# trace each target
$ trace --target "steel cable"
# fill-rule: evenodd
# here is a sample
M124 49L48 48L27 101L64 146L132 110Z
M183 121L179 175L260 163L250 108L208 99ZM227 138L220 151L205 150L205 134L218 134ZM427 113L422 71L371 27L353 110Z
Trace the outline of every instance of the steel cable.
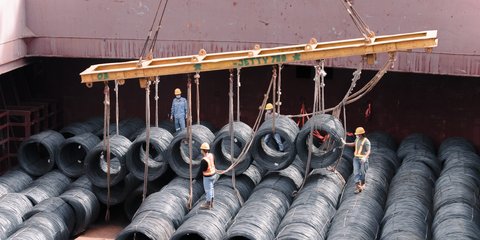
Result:
M275 118L275 133L273 132L272 127L273 118L266 120L259 128L253 140L251 152L256 162L264 168L270 171L276 171L281 170L289 166L294 161L296 154L295 140L298 133L299 129L295 122L287 117L281 115ZM284 147L283 152L277 151L278 147L276 141L274 141L274 134L279 134ZM267 134L270 134L270 141L266 144L264 140Z
M132 142L122 135L114 135L109 139L110 143L110 155L111 162L110 171L111 187L123 180L127 172L126 163L126 154ZM106 188L108 184L107 177L107 158L104 154L104 143L103 141L98 144L90 151L88 153L85 159L85 169L87 177L89 178L93 185L103 188Z
M75 218L75 226L70 235L75 236L85 231L90 224L94 222L97 218L99 214L100 204L97 199L95 195L90 191L84 188L72 188L63 193L60 197L62 199L70 205L74 211L74 215L69 216Z
M75 178L82 176L85 172L85 159L89 151L93 149L101 140L95 135L91 133L82 133L84 134L77 135L67 139L61 144L57 153L56 162L58 168L66 175L70 177Z
M168 170L168 161L166 152L171 141L172 141L173 137L167 130L155 127L150 127L150 140L149 155L147 163L148 167L148 181L152 181L163 175ZM143 181L144 180L144 176L146 152L146 133L144 130L135 140L131 145L126 155L126 167L136 178Z
M22 142L18 150L18 159L19 163L23 170L30 174L34 176L40 176L52 170L55 164L56 156L57 152L59 149L60 145L65 139L61 134L52 130L48 130L43 132L36 134L32 136L28 139Z
M95 118L91 118L84 122L78 122L72 123L63 128L59 131L66 139L79 135L86 133L96 133L96 132L101 130L103 125L103 118L101 117L97 117Z
M189 180L183 178L177 177L159 191L148 196L138 209L132 219L131 223L118 234L117 239L120 240L132 239L135 236L147 239L169 239L175 229L182 223L184 218L188 211L187 204L189 197ZM197 201L203 193L203 185L198 181L193 181L193 192L192 197L194 201ZM173 231L170 230L173 226ZM160 221L160 225L157 221Z
M53 170L32 182L28 187L20 192L23 194L35 205L51 197L55 197L60 195L68 187L72 180L66 176L58 170Z
M25 188L33 181L32 176L20 169L12 169L14 170L9 170L9 171L0 176L0 197L8 193L13 193L21 191Z
M232 150L230 149L231 147L230 134L229 130L230 124L228 124L223 127L216 133L215 138L211 145L212 152L215 156L215 164L218 169L226 169L230 166L235 163L235 174L238 175L242 174L249 167L253 160L253 159L249 151L243 159L237 159L242 151L251 140L253 136L253 129L245 123L236 121L238 122L233 122L233 133L234 139L233 148L234 146L233 153L234 155L232 160L231 154ZM223 174L230 176L232 175L232 171L228 171Z
M345 135L345 131L342 124L338 119L331 115L325 114L321 114L319 115L315 115L307 121L298 134L295 142L298 155L304 162L307 162L308 157L309 139L312 126L313 124L313 131L317 131L325 138L322 140L314 136L312 140L311 159L311 168L321 168L329 166L333 164L341 157L343 145L341 140Z
M173 138L167 150L168 161L169 165L176 174L181 177L186 178L190 178L189 169L190 164L189 153L188 141L184 139L188 139L187 132L187 127L176 134ZM203 142L212 143L215 137L213 133L206 127L202 125L191 125L192 135L192 172L198 172L199 166L201 160L201 156L200 147Z

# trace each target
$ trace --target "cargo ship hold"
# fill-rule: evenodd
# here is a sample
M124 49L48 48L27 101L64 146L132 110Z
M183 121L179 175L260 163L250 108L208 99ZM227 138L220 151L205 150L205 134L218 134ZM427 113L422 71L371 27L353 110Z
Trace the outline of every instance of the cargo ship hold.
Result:
M369 1L347 0L330 1L148 0L61 1L55 0L8 0L0 3L0 239L152 239L206 239L210 240L231 239L269 240L278 239L424 239L480 239L480 108L476 106L480 101L480 34L476 25L479 19L480 2L439 0ZM367 136L371 150L363 149L365 141L354 143L356 136ZM214 194L206 186L212 178ZM359 171L365 171L365 180L359 180Z

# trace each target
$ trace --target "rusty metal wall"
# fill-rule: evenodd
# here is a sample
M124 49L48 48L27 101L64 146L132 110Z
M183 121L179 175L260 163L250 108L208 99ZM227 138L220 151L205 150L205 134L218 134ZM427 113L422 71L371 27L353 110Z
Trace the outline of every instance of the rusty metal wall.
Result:
M201 47L210 52L216 52L250 49L259 42L263 47L269 47L289 44L306 43L312 36L321 41L326 41L356 38L361 36L340 1L286 0L263 1L253 0L177 0L169 2L154 54L155 57L163 57L196 54ZM125 59L138 58L155 14L159 0L114 0L94 1L26 0L27 26L35 33L36 37L29 40L28 49L28 56L55 56L85 58L118 58ZM393 34L438 29L439 45L431 54L420 52L399 54L394 70L403 72L426 73L447 75L480 76L480 31L476 31L480 1L472 0L451 1L447 0L404 0L400 1L384 0L358 1L354 0L354 5L363 18L378 35ZM328 60L328 65L334 67L355 68L359 58L343 58ZM379 57L379 63L370 68L377 70L382 63L383 57Z

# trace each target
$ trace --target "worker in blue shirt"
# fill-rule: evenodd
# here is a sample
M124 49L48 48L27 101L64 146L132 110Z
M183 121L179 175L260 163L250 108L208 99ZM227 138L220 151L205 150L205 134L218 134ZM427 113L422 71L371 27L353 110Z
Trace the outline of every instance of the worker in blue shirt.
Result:
M172 102L171 112L170 119L174 121L175 130L178 131L185 129L185 122L187 115L187 102L185 98L181 97L181 90L177 87L174 91L175 97Z

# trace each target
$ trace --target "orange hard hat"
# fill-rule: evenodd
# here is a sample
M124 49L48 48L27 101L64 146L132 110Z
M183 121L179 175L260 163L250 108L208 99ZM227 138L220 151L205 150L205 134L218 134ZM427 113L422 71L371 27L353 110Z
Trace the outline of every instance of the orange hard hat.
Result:
M269 110L273 109L273 105L270 103L268 103L267 105L266 103L265 110Z
M174 95L180 95L181 94L181 90L178 88L177 87L174 91Z
M205 142L201 144L200 149L203 150L210 150L210 147L208 143L206 142Z
M364 128L362 127L357 127L355 131L355 135L358 135L366 133L365 132Z

